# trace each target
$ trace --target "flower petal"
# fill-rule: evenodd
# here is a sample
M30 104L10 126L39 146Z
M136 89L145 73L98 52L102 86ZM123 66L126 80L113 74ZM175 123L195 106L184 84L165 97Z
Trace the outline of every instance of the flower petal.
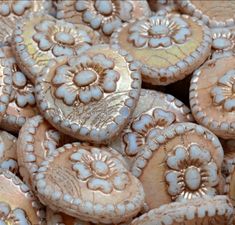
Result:
M194 163L198 163L199 162L203 164L205 164L209 163L211 159L211 155L209 151L203 148L196 144L192 144L189 148L189 152L190 160L194 162Z
M94 190L99 190L104 193L107 194L111 193L113 189L112 183L109 181L104 179L96 178L93 178L89 179L87 184L89 189Z
M114 66L114 62L110 59L105 57L105 55L101 54L95 54L97 55L93 56L93 61L96 62L102 66L103 66L104 69L112 69Z
M98 16L97 17L91 20L90 23L90 24L93 29L97 29L100 28L102 22L102 18Z
M90 91L92 98L98 101L99 100L103 97L103 93L100 88L99 86L93 85L90 87Z
M54 83L52 84L58 85L66 83L72 80L72 77L70 77L70 73L68 72L70 68L70 67L66 65L61 65L63 66L59 66L56 70L56 73L52 81Z
M137 154L140 146L142 146L144 144L144 140L143 140L144 138L140 135L134 132L128 132L130 133L126 133L123 138L125 145L125 151L128 156L133 156Z
M184 183L179 180L179 175L180 177L181 173L177 171L168 171L165 176L165 178L169 186L168 187L168 192L171 196L175 196L180 194L181 193L184 186Z
M168 168L169 167L173 169L178 170L179 170L183 167L185 167L185 165L183 163L187 160L188 160L187 150L182 146L179 146L174 150L173 155L168 156L167 161Z
M91 23L89 22L96 18L96 15L91 11L86 10L83 14L82 16L84 21L87 23Z
M216 186L219 182L218 172L218 168L216 164L217 163L211 162L207 164L202 167L202 176L206 177L207 178L208 186L212 187Z
M85 0L77 0L75 6L76 10L80 12L81 11L83 11L88 8L88 6L89 2Z
M110 22L107 22L103 25L102 30L106 35L111 35L115 29L119 28L122 24L120 19L117 17L116 18L116 19Z
M87 151L87 150L80 148L79 147L79 151L76 152L71 155L70 158L71 160L76 162L77 160L78 162L82 161L84 156L92 157L90 153L90 152Z
M74 54L73 49L72 49L68 47L57 45L55 45L52 50L53 54L58 57L59 56L72 56Z
M82 180L86 180L88 178L92 176L92 173L87 165L83 163L79 162L75 163L73 166L73 171L74 169L77 173L78 178Z
M39 48L44 51L47 51L52 47L53 43L52 43L44 37L44 38L41 39L39 43Z
M56 97L63 99L63 100L67 105L71 105L73 104L75 100L77 95L75 89L74 91L72 87L70 88L66 85L68 84L63 84L63 85L57 88L55 93Z
M225 110L230 112L234 110L235 108L235 97L233 98L229 98L225 100L224 105Z
M132 129L138 133L145 137L149 129L154 126L154 121L152 117L150 115L146 114L142 114L139 119L136 119L131 125Z
M130 180L129 176L127 175L129 174L124 173L120 173L122 174L119 174L113 177L112 180L114 188L118 190L124 190L127 185L129 184Z
M180 43L180 44L185 42L186 38L191 35L191 33L189 29L187 28L182 28L177 32L176 33L176 34L172 36L172 38L176 43Z
M92 98L91 91L89 90L80 90L79 93L79 97L80 101L84 103L85 104L89 103L90 102Z
M175 122L176 119L175 114L169 111L167 111L160 109L155 109L153 112L153 116L156 122L156 125L162 127L166 127L170 125L174 122Z

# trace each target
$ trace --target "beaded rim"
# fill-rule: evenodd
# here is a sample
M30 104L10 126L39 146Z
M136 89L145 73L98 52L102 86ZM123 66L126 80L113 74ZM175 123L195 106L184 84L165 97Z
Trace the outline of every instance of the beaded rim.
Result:
M42 18L56 20L52 16L38 12L36 13L31 13L22 19L21 21L22 22L17 24L12 36L12 49L17 62L18 62L18 65L24 74L29 78L32 83L34 83L35 76L37 76L40 71L36 61L31 57L28 51L27 44L26 46L25 41L22 36L23 32L23 30L26 24L31 21L31 18L36 18L40 17Z
M204 14L200 9L196 8L196 6L189 0L176 0L176 2L179 7L183 12L191 15L192 16L196 17L201 20L204 22L202 23L204 23L212 28L219 27L226 27L235 25L235 16L234 18L226 19L225 21L221 21L215 20Z
M177 222L182 222L186 220L192 220L197 218L201 218L206 216L210 217L219 216L225 216L228 223L228 225L232 225L233 219L233 207L229 200L227 196L220 195L222 196L216 196L212 198L206 196L203 198L193 199L192 201L182 202L183 203L176 202L160 206L160 208L154 209L136 219L131 223L132 225L145 224L147 225L149 220L155 220L159 222L157 224L161 225L165 224L166 220L171 222L167 225L171 225ZM169 217L171 218L170 221Z
M198 98L198 80L200 79L201 71L199 67L194 73L191 80L190 87L190 94L189 98L190 102L191 110L195 120L215 133L223 131L226 132L226 135L230 135L232 137L230 138L235 137L235 122L231 123L230 123L225 120L221 122L216 120L216 118L212 118L207 114L204 112L200 106ZM209 63L214 62L218 60L213 59L206 63ZM217 135L220 136L222 135Z
M19 159L19 168L22 169L26 169L28 174L29 174L29 179L30 179L32 183L39 167L36 162L37 157L38 156L34 154L35 152L35 148L34 144L35 140L34 134L35 135L37 131L37 129L44 121L43 117L39 115L31 118L27 120L27 121L24 125L20 131L18 139L17 155ZM47 149L52 148L53 145L55 151L56 147L53 142L49 139L47 140L47 144L45 147L45 143L43 143L46 150ZM23 180L26 179L23 175ZM27 183L27 180L24 181Z
M92 141L96 143L101 143L111 141L110 139L117 135L122 129L126 125L127 121L124 108L128 107L130 111L129 118L133 112L138 99L140 94L141 86L141 76L138 70L135 66L135 63L130 55L125 51L116 46L110 46L113 51L118 54L124 57L127 63L128 67L130 71L130 77L132 80L130 85L132 89L127 94L129 98L126 99L123 105L119 110L117 115L112 121L109 126L105 128L100 131L95 129L89 129L84 126L79 127L76 123L75 125L72 120L68 119L64 119L59 116L57 116L50 114L50 109L47 100L44 96L43 87L42 83L46 80L49 70L58 62L65 59L64 57L58 58L49 62L47 67L44 68L41 74L37 77L36 81L35 90L37 104L41 112L50 123L55 127L62 132L80 139ZM92 138L92 133L96 133L99 135L95 138ZM87 132L85 136L83 133L84 129L88 130L88 134ZM99 45L102 46L109 46L107 45ZM115 119L120 117L120 120Z
M8 68L4 68L3 71L2 75L3 79L2 90L2 94L0 97L0 121L2 120L6 112L8 104L9 104L10 100L10 96L12 92L13 88L13 83L10 69ZM7 62L3 57L1 60L0 58L0 63L3 65L7 63ZM5 55L2 49L0 49L1 58L2 57L6 56Z
M201 21L196 18L191 17L186 15L168 14L167 15L176 17L180 17L184 19L190 19L198 25L202 27L203 33L203 39L200 46L198 46L196 50L188 56L180 61L174 66L169 66L166 68L156 69L141 62L137 60L137 65L141 72L144 76L143 80L152 84L162 85L166 85L176 81L184 79L188 75L192 72L204 62L206 58L210 54L211 42L212 41L211 37L211 33L208 27L205 26ZM120 46L118 38L122 30L122 29L135 22L140 21L147 18L142 17L142 18L135 20L130 20L129 23L124 23L123 26L116 30L112 35L110 41L111 44L116 44ZM162 82L160 78L164 78L167 77L167 81ZM189 72L189 65L192 68Z
M138 180L133 177L136 181L138 186L139 192L135 194L132 198L127 201L123 201L117 205L111 204L103 205L99 203L93 203L89 201L85 201L80 198L75 198L69 194L65 194L61 193L58 195L53 192L53 186L46 184L46 176L45 174L48 170L51 163L58 157L65 152L67 152L74 148L78 148L87 144L83 144L76 142L71 144L67 144L62 147L58 148L49 156L42 162L38 172L36 176L37 185L37 189L39 194L39 199L43 202L47 202L51 208L56 210L61 209L61 206L58 205L58 201L62 199L64 205L62 208L68 208L67 213L71 213L80 214L81 219L87 220L88 216L92 216L89 220L93 220L92 222L102 221L102 217L106 223L111 223L115 220L122 221L126 219L126 215L124 215L123 208L124 208L126 213L132 215L137 214L140 210L144 203L144 192L143 188L141 184ZM107 209L107 214L104 218L104 212L100 208ZM110 148L104 147L108 150L104 150L109 152ZM122 164L124 170L129 171Z
M161 134L162 135L156 135L155 137L151 138L151 143L147 143L145 148L137 155L134 163L131 169L132 174L137 177L140 177L144 169L155 152L157 152L160 147L165 143L171 139L175 138L178 135L182 135L188 132L196 132L196 134L200 136L204 139L211 141L211 143L215 148L218 152L220 156L221 157L218 157L217 165L219 160L220 161L222 162L219 164L222 164L223 156L224 156L223 149L219 141L219 140L212 132L205 128L199 125L193 123L187 122L185 122L183 123L174 124L165 129Z
M31 205L40 221L39 220L39 225L44 225L45 223L46 218L45 213L43 206L37 199L29 189L27 185L22 182L18 177L9 171L7 170L0 169L0 175L9 180L18 188L19 188L21 192L23 192L25 197L31 201L32 203Z

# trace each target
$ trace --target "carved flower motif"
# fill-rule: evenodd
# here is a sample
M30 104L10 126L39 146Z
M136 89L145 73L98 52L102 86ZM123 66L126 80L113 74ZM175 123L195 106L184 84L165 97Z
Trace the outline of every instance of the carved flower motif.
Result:
M21 72L16 64L13 64L12 70L13 72L12 76L13 82L13 90L10 98L10 102L13 102L14 100L18 107L24 108L25 107L28 105L30 106L34 106L36 103L34 93L34 89L33 85L29 83L25 75Z
M2 0L0 4L0 15L5 16L7 16L11 13L13 13L19 16L23 15L26 10L30 8L32 3L31 1L14 0Z
M229 56L233 55L235 46L235 34L230 31L230 30L225 28L221 30L221 28L219 29L214 31L212 38L213 38L212 47L212 48L214 51L212 55L212 58L216 58L214 59L221 57Z
M114 189L119 191L124 190L129 183L130 179L126 171L121 168L118 164L122 163L119 160L111 158L110 156L104 153L100 150L96 148L92 148L90 152L84 149L80 149L75 153L71 155L71 160L75 161L73 168L77 173L78 178L83 181L87 182L88 188L92 190L98 190L106 194L111 193Z
M111 35L115 29L116 29L122 25L122 21L127 21L131 19L131 15L132 7L131 3L127 1L107 0L106 1L102 0L89 1L85 0L77 0L76 3L75 7L77 11L82 13L82 18L84 22L89 24L93 29L101 29L105 35Z
M44 20L35 26L36 33L33 36L34 41L38 43L38 47L43 51L47 51L51 50L56 57L65 55L68 56L79 54L81 49L88 46L92 44L92 39L86 31L82 29L77 29L73 24L62 21L48 20Z
M128 41L133 43L135 47L141 47L148 46L152 48L163 47L168 47L174 44L183 44L186 40L191 34L189 26L184 20L179 17L174 16L170 17L164 16L153 16L136 22L130 27Z
M211 89L211 97L212 95L214 105L219 106L221 105L226 111L230 112L234 110L235 108L235 70L230 70L218 80L217 84Z
M217 173L217 166L214 162L209 151L203 148L196 144L192 144L187 148L183 146L177 146L168 156L166 161L167 165L170 169L166 172L166 176L165 178L168 184L168 192L174 200L189 199L199 197L205 195L210 195L212 196L216 194L215 186L217 185L219 181Z
M92 101L98 101L102 98L104 93L113 93L116 89L118 79L119 81L120 74L114 70L114 63L111 59L107 58L102 54L97 54L92 57L85 55L81 55L78 57L73 58L69 60L67 65L63 65L57 68L57 70L53 80L53 84L57 87L55 93L56 97L61 98L68 105L72 105L78 98L82 103L86 104Z
M25 210L19 209L21 208L16 208L13 210L12 211L10 205L4 202L0 202L0 224L2 225L6 225L10 224L15 225L31 225L31 223L28 219L24 211Z
M149 137L150 137L161 130L160 129L167 127L175 121L175 115L171 112L160 109L157 109L153 110L152 115L146 114L141 115L141 116L133 121L130 126L132 131L125 134L123 138L124 138L124 142L126 146L125 151L127 155L132 156L136 155L140 150L146 143Z

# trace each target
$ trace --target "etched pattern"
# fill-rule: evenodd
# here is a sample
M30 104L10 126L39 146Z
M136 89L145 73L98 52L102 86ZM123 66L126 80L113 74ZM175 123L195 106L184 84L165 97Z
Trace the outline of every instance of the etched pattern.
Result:
M123 1L123 2L115 0L105 0L107 1L99 0L91 1L77 0L76 3L75 8L78 12L82 13L82 21L88 24L94 29L101 29L105 35L111 35L114 30L122 25L122 20L128 21L131 17L131 12L133 8L131 3L127 1Z
M175 115L171 112L160 109L157 109L153 110L152 115L147 114L143 114L138 118L137 118L130 124L131 132L127 132L123 137L123 141L125 144L125 152L127 156L133 156L137 154L147 142L148 138L161 132L161 128L162 129L170 125L174 122L175 122Z
M129 29L128 41L133 43L134 47L149 47L153 48L164 47L168 47L174 44L182 44L186 42L187 38L191 36L191 31L186 21L179 17L154 16L135 22Z
M1 225L9 225L7 224L16 225L31 225L30 221L29 221L27 216L24 210L19 208L15 208L13 211L10 206L10 205L4 202L0 202L0 221Z
M92 101L99 101L103 97L103 93L110 93L115 92L116 88L116 84L120 77L119 73L113 69L114 67L114 62L102 54L97 54L92 57L85 55L80 56L77 58L68 60L67 64L59 66L56 71L56 73L52 81L52 84L57 87L55 92L55 96L63 100L65 104L69 105L73 105L77 100L85 104L86 104Z
M44 19L38 24L34 27L36 32L33 36L33 40L38 43L38 46L41 51L51 51L56 57L60 56L65 55L69 56L78 53L80 48L88 46L92 44L92 37L83 29L77 29L73 24L67 23L63 21L58 21L51 19Z
M98 190L106 194L111 193L114 189L120 191L124 190L126 186L130 183L129 175L125 172L119 172L119 166L117 165L117 161L112 160L107 154L102 153L102 151L96 148L92 148L90 152L84 149L80 149L75 153L72 154L70 158L74 163L73 166L73 170L75 170L79 179L87 183L87 187L92 190Z
M223 107L225 111L230 112L234 111L235 107L235 70L230 70L219 79L216 84L211 90L211 95L213 99L213 104L216 106L221 106Z
M216 59L220 57L230 56L234 54L235 44L235 34L228 29L224 28L225 29L220 28L213 30L212 41L212 47L213 51L212 56L213 59Z
M190 199L206 195L212 196L216 194L216 191L214 187L218 184L219 180L217 173L217 166L215 162L213 162L212 156L208 150L202 148L197 144L192 144L187 148L180 145L175 148L173 152L169 153L166 161L169 168L165 175L165 178L168 184L168 192L171 196L173 200Z

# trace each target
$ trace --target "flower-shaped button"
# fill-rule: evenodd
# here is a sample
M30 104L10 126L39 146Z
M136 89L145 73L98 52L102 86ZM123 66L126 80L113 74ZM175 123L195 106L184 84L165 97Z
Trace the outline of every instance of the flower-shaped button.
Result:
M77 175L80 180L87 182L87 187L92 190L98 190L106 194L111 193L113 189L118 190L124 190L126 186L130 182L129 177L127 173L118 171L117 162L106 156L101 153L98 149L94 149L90 152L84 149L81 149L75 153L71 155L71 160L75 162L73 165L73 170L77 171Z
M186 21L179 17L168 18L164 16L154 16L135 22L129 29L129 34L128 41L133 43L135 47L143 47L147 46L152 48L163 47L169 47L175 43L179 44L183 44L191 34L190 28Z
M125 151L128 156L133 156L137 154L140 150L146 143L148 139L149 136L154 135L158 132L160 132L161 129L170 125L175 121L175 117L174 113L157 108L158 109L153 110L152 115L147 114L143 114L138 118L132 122L130 126L132 131L125 134L123 138L126 146Z
M114 68L114 62L102 54L97 54L92 57L87 55L83 55L76 59L76 63L74 65L74 60L70 60L67 65L63 65L57 68L56 73L52 82L57 87L55 93L56 97L61 98L68 105L73 105L76 100L78 100L83 103L86 104L92 101L98 101L102 98L104 93L113 93L116 89L117 81L119 80L120 74Z
M15 208L13 211L10 206L10 205L5 202L0 202L0 224L3 225L13 224L22 225L31 225L31 223L28 219L26 214L25 211L19 208Z
M213 99L213 103L217 106L222 106L226 111L230 112L234 111L235 107L235 70L230 70L223 76L219 79L217 83L211 90L211 95Z
M18 0L14 1L4 0L0 2L0 15L4 16L8 16L11 13L13 13L19 16L23 15L25 11L31 7L32 3L31 1L26 1Z
M212 51L213 49L212 58L215 59L221 57L230 56L234 54L235 42L235 34L228 29L224 28L223 29L219 28L218 29L214 29L212 37Z
M88 46L92 44L92 39L88 33L83 29L76 29L73 24L63 22L63 21L48 20L44 20L35 26L36 33L33 36L33 40L37 42L39 48L43 51L47 51L51 50L56 57L64 55L73 55L79 52L81 47Z
M165 178L168 184L168 192L171 196L173 200L190 199L206 195L212 196L216 194L216 189L214 188L218 183L219 181L217 173L218 171L216 163L213 160L210 152L206 149L202 148L197 144L192 144L187 148L180 145L175 147L172 153L168 153L167 164L169 169L166 173Z

